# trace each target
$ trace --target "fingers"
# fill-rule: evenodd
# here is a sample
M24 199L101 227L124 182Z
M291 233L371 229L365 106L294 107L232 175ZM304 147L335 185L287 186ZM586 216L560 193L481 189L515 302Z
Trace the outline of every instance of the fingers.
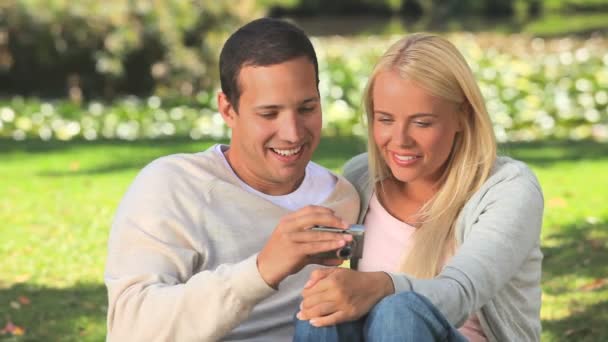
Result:
M324 214L328 215L332 215L335 213L334 210L326 207L313 205L310 205L303 207L300 209L285 216L288 218L295 218L300 216L313 215L322 215Z
M328 259L320 259L319 254L344 247L353 238L348 234L342 234L326 232L313 231L309 229L316 225L322 225L345 229L349 225L339 217L335 215L333 210L325 207L317 206L307 206L282 218L257 257L258 269L263 278L270 286L275 287L286 277L297 272L308 264L315 263L330 266L336 266L342 263L330 255Z
M328 291L324 291L316 294L312 296L305 297L300 306L301 311L305 311L309 317L315 317L321 315L325 315L331 313L331 312L320 313L315 311L319 309L319 306L324 306L324 303L335 303L344 299L331 295Z
M305 302L314 296L318 296L319 293L331 290L333 295L339 295L343 294L343 290L345 289L344 274L350 272L350 270L342 268L333 268L329 269L321 269L313 271L308 281L305 285L302 294ZM318 302L306 302L311 306ZM326 296L325 300L336 300L336 298L327 298Z
M307 283L305 284L304 289L308 289L314 287L320 280L324 279L334 272L336 272L336 269L331 268L333 269L319 269L312 272L310 277ZM330 260L334 260L336 259L332 259ZM342 260L339 261L342 262Z
M305 230L307 231L301 231L290 233L291 241L299 243L303 243L315 241L328 241L341 240L349 242L352 241L352 236L349 234L343 234L328 232L324 232Z
M299 210L284 217L280 224L285 227L285 231L303 230L308 229L316 225L321 225L345 229L348 228L348 223L343 221L341 218L335 215L334 211L328 208L317 206L308 206Z
M332 213L333 214L311 214L303 215L291 218L290 225L299 230L305 229L309 229L316 225L323 226L339 228L344 229L348 228L348 224L340 218Z
M325 252L330 251L344 247L346 245L346 241L342 240L336 240L332 241L311 242L298 244L297 246L299 254L306 255L315 258L315 255Z
M368 308L351 295L345 289L342 285L346 282L348 284L348 275L352 276L352 271L338 268L332 269L323 269L315 270L311 275L302 293L303 299L300 305L300 311L297 316L300 320L305 320L309 319L311 324L317 327L327 326L359 318L361 313L367 312Z
M310 320L310 324L316 327L322 327L335 325L349 320L346 315L343 311L337 311L329 315L320 317L314 318Z
M296 316L299 320L306 320L319 317L326 316L332 314L336 311L336 307L334 302L323 302L311 308L305 309L301 309Z

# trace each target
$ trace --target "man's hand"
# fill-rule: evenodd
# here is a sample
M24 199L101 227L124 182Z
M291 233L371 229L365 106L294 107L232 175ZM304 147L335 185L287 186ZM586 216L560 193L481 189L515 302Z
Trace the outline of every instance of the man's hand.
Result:
M299 271L306 265L314 263L329 266L337 266L343 262L339 259L322 259L314 256L319 253L337 249L345 246L347 242L352 241L352 236L345 234L341 234L313 231L309 229L316 225L320 225L345 229L348 228L348 224L334 214L333 210L323 207L311 205L283 217L262 250L259 254L257 260L258 269L263 279L273 288L277 288L279 283L286 277Z
M315 270L311 276L302 293L303 299L297 318L303 320L309 320L312 325L318 327L328 326L358 319L369 312L373 306L386 296L395 293L390 276L383 272L362 272L341 268L326 269Z

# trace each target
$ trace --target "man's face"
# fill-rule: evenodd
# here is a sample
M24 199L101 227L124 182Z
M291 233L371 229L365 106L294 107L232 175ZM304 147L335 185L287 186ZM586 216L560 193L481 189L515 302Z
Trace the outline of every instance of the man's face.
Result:
M313 64L305 57L300 57L282 63L268 66L244 66L239 73L238 81L241 93L237 112L222 93L218 97L220 110L227 124L232 130L231 146L226 155L233 169L241 179L254 188L267 194L278 195L290 193L299 185L304 176L306 167L319 143L322 124L322 115L314 68Z

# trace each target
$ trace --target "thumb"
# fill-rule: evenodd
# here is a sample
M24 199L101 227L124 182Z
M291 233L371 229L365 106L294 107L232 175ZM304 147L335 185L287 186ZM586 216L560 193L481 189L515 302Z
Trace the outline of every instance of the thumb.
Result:
M337 270L338 269L334 267L332 268L324 268L313 271L307 283L305 284L304 289L308 289L313 287L316 283L325 278Z

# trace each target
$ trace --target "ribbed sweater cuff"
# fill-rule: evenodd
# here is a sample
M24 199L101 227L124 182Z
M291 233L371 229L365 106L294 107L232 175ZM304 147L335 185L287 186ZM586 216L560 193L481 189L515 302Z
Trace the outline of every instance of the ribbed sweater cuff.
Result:
M257 254L254 255L235 265L233 282L232 287L236 294L246 302L254 304L275 293L276 291L267 284L260 275L257 265Z
M412 285L410 281L407 277L402 274L398 274L389 272L385 272L391 277L395 291L395 295L396 294L407 291L412 291Z

